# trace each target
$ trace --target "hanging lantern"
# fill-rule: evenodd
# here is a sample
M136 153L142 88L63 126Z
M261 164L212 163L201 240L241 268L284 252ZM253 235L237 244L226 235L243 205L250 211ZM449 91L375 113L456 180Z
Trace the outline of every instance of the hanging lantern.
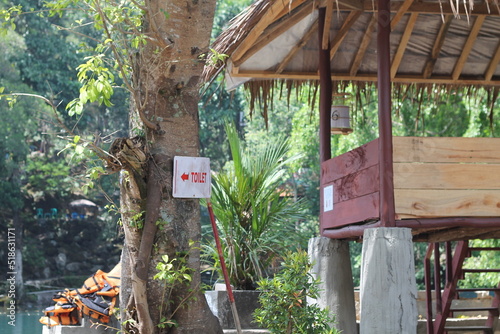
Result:
M336 100L340 103L334 103L331 108L331 134L341 134L346 135L351 133L354 131L351 127L351 123L349 106L345 105L346 94L342 94Z

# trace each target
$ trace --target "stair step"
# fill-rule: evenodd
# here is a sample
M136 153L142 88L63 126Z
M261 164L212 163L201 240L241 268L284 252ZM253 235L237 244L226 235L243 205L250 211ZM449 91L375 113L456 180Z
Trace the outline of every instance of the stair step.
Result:
M489 306L491 307L454 307L450 308L450 311L457 312L459 312L486 311L492 312L497 311L498 313L498 308Z
M467 292L484 291L500 291L500 288L457 288L456 291L459 292Z
M469 250L472 251L500 251L500 247L470 247Z
M473 273L492 272L500 272L500 269L470 269L462 268L463 272Z
M493 334L493 330L491 327L485 326L445 326L445 330L448 331L466 331L464 332L473 331L482 331L485 333Z

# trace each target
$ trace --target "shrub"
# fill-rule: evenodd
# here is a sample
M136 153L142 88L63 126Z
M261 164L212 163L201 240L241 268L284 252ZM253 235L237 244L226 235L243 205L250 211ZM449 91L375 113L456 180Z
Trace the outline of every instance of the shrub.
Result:
M255 310L254 315L255 321L265 328L269 329L271 333L290 334L294 333L309 334L337 334L340 332L335 329L330 327L329 323L334 322L327 309L322 309L316 304L307 304L307 298L317 298L319 291L318 285L320 280L314 279L310 273L312 266L305 251L299 251L294 253L290 252L285 256L282 270L271 279L261 279L258 283L258 288L261 292L259 299L261 307Z

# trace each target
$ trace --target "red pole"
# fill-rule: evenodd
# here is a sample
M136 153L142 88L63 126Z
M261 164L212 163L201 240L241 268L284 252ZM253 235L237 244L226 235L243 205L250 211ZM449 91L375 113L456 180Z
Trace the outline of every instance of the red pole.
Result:
M331 159L331 143L330 124L332 97L332 85L329 48L325 50L322 47L322 42L324 31L324 25L326 13L326 7L322 7L318 9L318 16L319 60L320 94L319 109L319 138L320 164L330 159ZM320 186L320 202L322 206L324 202L323 193L323 183ZM323 223L323 214L320 212L320 235L323 231L322 225ZM319 179L322 183L323 178Z
M223 254L219 236L214 215L213 210L211 203L209 199L207 199L207 206L210 218L214 236L218 253L220 263L223 274L227 292L231 307L235 324L236 329L238 334L242 333L240 322L235 303L235 301L231 285L230 284L229 278Z
M379 112L379 142L380 194L380 219L383 227L395 227L395 209L394 196L393 173L393 160L391 108L391 88L390 65L390 0L378 0L378 20L377 43L378 77L378 90L379 100L378 104Z
M320 46L319 55L319 65L320 87L320 99L319 103L320 121L319 131L320 141L320 163L331 159L331 142L330 123L332 99L332 85L330 61L330 53L329 48L325 50L321 48L324 31L324 25L326 13L326 7L322 7L318 9L318 28L319 48Z
M425 283L426 296L427 314L427 326L426 326L428 334L434 334L433 323L432 301L431 280L431 275L430 258L432 254L434 245L433 243L429 243L428 247L424 261L424 269L425 277L424 275Z
M434 243L434 276L436 307L436 314L442 314L443 309L442 304L441 284L440 265L440 252L439 248L440 244L438 243Z

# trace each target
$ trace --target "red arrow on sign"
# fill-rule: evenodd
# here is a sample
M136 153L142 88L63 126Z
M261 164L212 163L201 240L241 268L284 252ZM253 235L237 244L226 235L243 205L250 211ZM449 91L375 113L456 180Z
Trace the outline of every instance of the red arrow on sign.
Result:
M185 173L184 172L181 176L181 178L184 182L185 181L189 179L189 175Z

